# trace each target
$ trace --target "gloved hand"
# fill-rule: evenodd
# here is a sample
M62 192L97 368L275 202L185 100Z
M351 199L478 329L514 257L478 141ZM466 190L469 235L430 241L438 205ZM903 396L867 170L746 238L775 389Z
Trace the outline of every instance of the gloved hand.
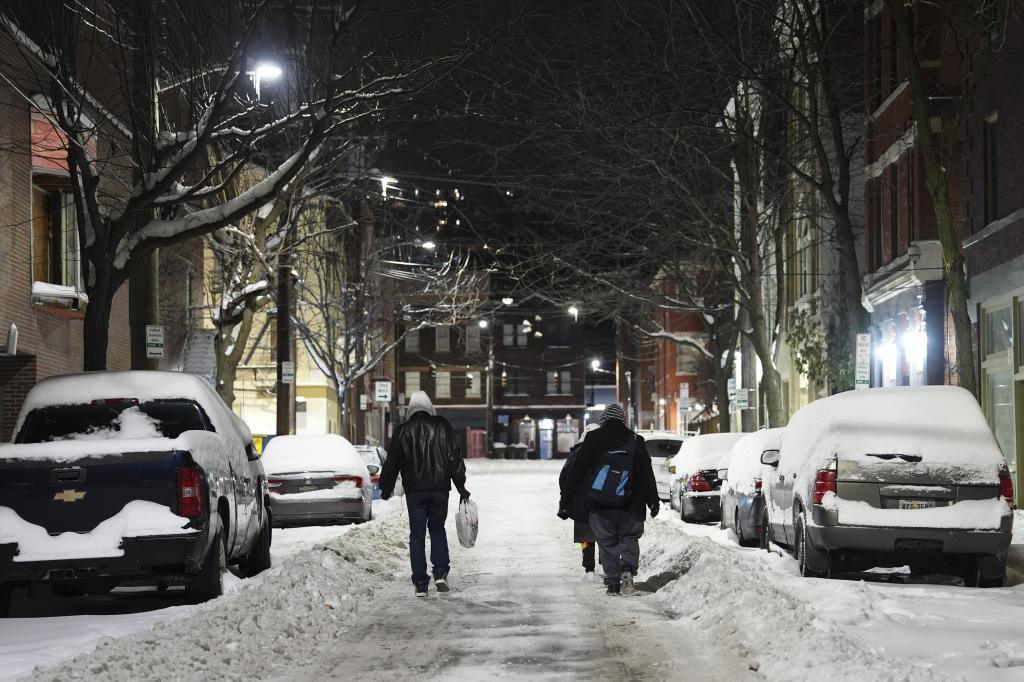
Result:
M649 508L651 519L657 516L660 510L660 504L651 504Z
M556 514L560 519L565 520L569 519L570 515L569 511L561 506Z
M382 491L380 497L383 500L388 500L393 496L393 492L388 492Z
M460 499L461 501L465 501L469 499L471 494L469 490L464 488L460 491Z

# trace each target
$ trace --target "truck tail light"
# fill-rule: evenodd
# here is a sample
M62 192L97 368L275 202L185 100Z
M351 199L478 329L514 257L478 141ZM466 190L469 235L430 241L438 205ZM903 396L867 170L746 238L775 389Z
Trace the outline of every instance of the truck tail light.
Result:
M825 494L829 492L837 493L837 474L835 470L831 469L824 469L817 472L814 485L813 498L814 504L821 504Z
M363 484L363 478L358 476L342 475L338 475L334 477L335 483L353 482L356 488L362 488Z
M1000 489L1000 497L1005 500L1012 510L1015 507L1013 478L1007 468L1003 467L1000 471L999 475Z
M192 466L180 467L177 471L177 499L178 515L188 518L202 517L204 509L201 471L198 467Z
M282 494L282 488L284 484L284 480L280 479L269 478L267 481L267 487L270 492L274 492L278 494Z
M758 479L754 479L754 489L755 493L761 493L762 489L762 479L756 478Z

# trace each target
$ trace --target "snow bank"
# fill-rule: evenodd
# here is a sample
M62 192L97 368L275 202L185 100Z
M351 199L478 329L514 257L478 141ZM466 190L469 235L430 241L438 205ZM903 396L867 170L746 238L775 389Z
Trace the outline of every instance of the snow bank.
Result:
M168 507L147 501L135 500L125 505L120 512L98 524L93 530L87 533L66 532L52 537L44 527L25 521L12 508L0 506L0 544L17 543L19 552L14 558L14 562L23 562L123 556L124 552L121 546L122 538L193 533L198 531L184 528L189 519L175 515Z
M290 435L274 437L267 445L261 460L267 475L313 472L333 472L340 475L348 475L366 478L368 473L366 464L350 442L342 436L331 434L323 435Z
M822 507L838 510L839 524L874 527L937 528L974 530L999 529L1003 517L1012 514L1009 506L1000 498L984 500L962 500L951 505L920 509L880 509L862 501L844 499L829 491L822 499Z
M776 449L780 446L783 429L776 428L763 430L748 434L733 446L729 463L727 477L723 484L723 489L731 490L739 494L753 494L755 490L755 479L765 480L766 472L772 468L760 463L761 454L766 450Z
M749 434L739 433L717 433L700 435L685 440L681 446L678 454L671 460L670 465L675 467L675 477L679 479L701 470L716 469L720 461L739 440Z
M998 471L1004 460L998 445L975 398L962 388L946 386L880 388L842 393L815 401L798 411L790 421L783 434L778 474L788 477L796 473L795 490L808 490L816 473L834 457L857 464L862 471L877 471L885 477L887 470L925 472L938 483L998 484ZM887 462L871 455L897 454L921 457L921 462L914 464L899 459Z
M754 558L754 552L719 544L709 538L692 536L679 532L678 521L658 518L649 524L642 540L640 573L651 585L659 586L656 596L673 616L698 627L707 641L719 642L728 647L751 669L766 679L782 681L820 679L845 682L945 679L924 665L916 665L888 657L880 649L864 645L849 635L839 624L821 615L815 602L793 594L780 585L768 563Z
M52 668L35 670L34 679L56 681L101 679L112 682L131 682L144 679L169 680L283 678L322 655L327 648L344 646L344 629L360 609L372 607L375 592L392 581L397 572L407 570L407 519L399 513L402 501L382 504L378 520L361 526L338 528L335 538L296 553L281 564L251 579L241 581L229 594L206 604L190 608L189 617L157 623L152 630L120 639L102 638L93 652L76 656Z

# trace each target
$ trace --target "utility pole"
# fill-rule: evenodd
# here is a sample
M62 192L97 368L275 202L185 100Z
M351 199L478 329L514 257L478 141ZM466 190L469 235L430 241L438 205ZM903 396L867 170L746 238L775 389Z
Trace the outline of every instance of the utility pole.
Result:
M487 375L486 396L485 419L485 456L489 456L492 452L493 438L493 418L494 396L494 371L495 367L494 350L494 332L488 329L488 356Z
M151 156L159 124L156 76L156 41L157 32L156 17L152 0L134 0L132 21L136 42L132 57L132 105L135 122L134 141L136 166L133 170L133 181L140 183L145 172L152 169L153 160ZM160 358L148 358L146 350L146 326L159 324L159 251L155 250L136 263L129 274L129 315L131 362L132 369L158 369ZM134 230L139 230L152 220L152 210L137 211Z
M277 323L276 347L277 361L277 435L284 435L293 433L294 397L293 393L294 371L294 361L292 353L291 324L291 242L290 233L285 236L278 258L278 282L276 319ZM284 376L287 364L291 369L291 377ZM289 377L292 381L284 381Z

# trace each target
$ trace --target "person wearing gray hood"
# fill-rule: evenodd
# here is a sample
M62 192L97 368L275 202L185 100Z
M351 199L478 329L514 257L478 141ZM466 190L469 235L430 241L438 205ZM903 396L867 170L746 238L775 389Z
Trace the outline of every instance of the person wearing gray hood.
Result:
M430 532L432 573L438 592L448 592L449 555L445 524L451 487L453 482L463 500L471 496L465 486L466 471L462 453L455 440L451 425L444 417L438 416L427 394L418 390L411 395L405 421L395 430L387 458L382 469L380 481L381 498L387 500L392 496L398 475L402 475L410 523L410 559L416 596L423 597L427 595L430 578L427 572L425 538L428 528Z

